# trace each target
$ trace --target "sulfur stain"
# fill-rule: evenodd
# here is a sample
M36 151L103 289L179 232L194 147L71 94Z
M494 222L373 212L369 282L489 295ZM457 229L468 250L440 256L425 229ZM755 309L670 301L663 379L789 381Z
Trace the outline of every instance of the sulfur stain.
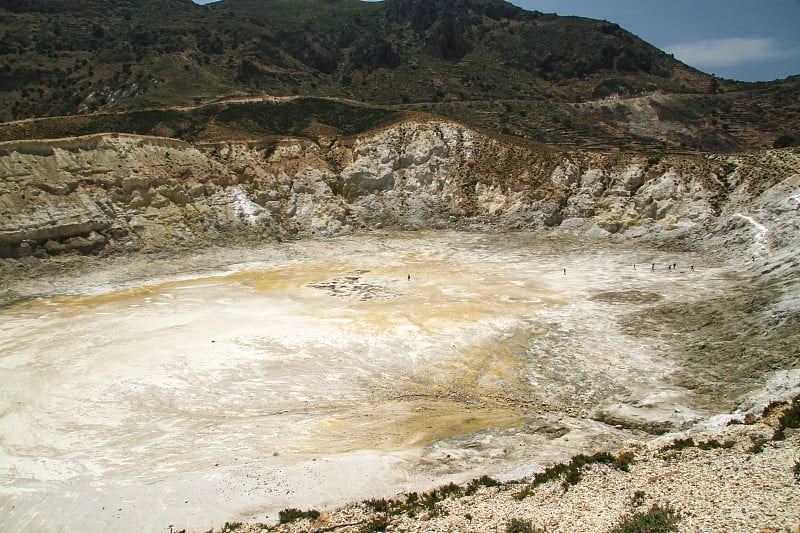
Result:
M189 309L187 302L200 306L223 295L240 307L245 299L257 315L261 306L283 309L300 317L298 323L310 328L328 325L343 338L374 339L403 351L406 342L421 342L438 353L421 353L422 360L406 368L377 372L351 366L348 381L356 382L365 395L355 399L333 397L328 405L311 405L310 419L318 421L310 439L300 438L293 448L311 453L328 453L362 449L394 450L427 445L436 441L492 429L501 430L520 426L534 413L546 408L536 400L536 389L525 380L530 339L545 333L533 319L542 306L560 303L560 297L529 279L508 278L499 270L485 270L472 264L430 254L401 263L376 260L355 265L340 261L279 265L130 287L98 295L57 297L31 304L33 314L46 311L62 319L78 320L83 313L108 314L162 304L175 306L173 314ZM262 351L278 344L271 337L263 343L241 342ZM345 370L331 366L325 371L338 374ZM165 337L162 342L176 344L181 339ZM375 351L379 357L387 357L382 348ZM311 388L323 385L308 383Z
M525 378L527 348L532 337L544 334L541 329L527 328L516 331L513 335L499 341L471 347L409 378L392 383L382 397L366 403L350 405L321 422L312 442L300 447L309 452L317 452L315 443L324 443L325 450L341 452L363 449L375 449L387 451L423 446L445 439L473 434L486 430L503 430L522 426L534 413L551 409L537 400L536 389Z

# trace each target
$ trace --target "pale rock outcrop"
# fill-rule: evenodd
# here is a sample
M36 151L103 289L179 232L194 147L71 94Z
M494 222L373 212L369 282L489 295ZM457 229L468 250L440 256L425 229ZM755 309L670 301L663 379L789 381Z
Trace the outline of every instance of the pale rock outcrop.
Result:
M392 154L389 148L385 146L378 146L362 145L355 150L356 160L351 166L341 173L341 177L346 187L351 185L359 193L369 193L393 189L395 184L395 163L398 158L398 154Z
M683 193L682 181L678 175L674 172L670 171L661 175L656 179L649 182L642 192L657 201L662 201L671 199Z
M589 193L591 196L598 197L602 195L605 190L607 181L608 179L604 171L600 169L593 168L588 170L581 176L580 183L583 192Z
M643 169L641 165L632 165L623 171L621 176L620 185L623 189L629 193L635 193L645 183L646 177Z
M259 238L309 234L334 235L362 228L434 228L476 224L512 228L547 228L590 234L658 238L682 235L714 226L720 234L734 227L746 228L764 212L784 220L792 215L793 192L773 193L745 210L753 184L779 184L779 175L766 180L759 173L773 165L788 177L800 173L797 153L786 149L764 157L668 156L647 159L639 155L604 154L508 144L453 123L434 121L405 123L323 146L306 139L240 142L196 147L176 140L111 134L45 141L0 143L0 256L42 255L42 251L81 252L123 248L156 248L180 241L205 241L231 235ZM790 230L769 229L770 246L795 245ZM95 232L91 247L74 238L88 239ZM774 220L761 220L758 224L773 225Z
M578 182L578 168L570 161L565 161L563 166L558 166L553 172L550 179L556 187L569 188Z

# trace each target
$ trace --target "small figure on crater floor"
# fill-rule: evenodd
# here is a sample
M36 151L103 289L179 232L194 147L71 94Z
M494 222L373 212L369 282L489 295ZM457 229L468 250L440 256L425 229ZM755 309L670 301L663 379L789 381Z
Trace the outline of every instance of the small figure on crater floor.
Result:
M564 276L566 276L566 270L564 267L563 272Z
M653 271L655 270L655 266L654 262L651 266L651 270Z
M694 268L692 264L690 267L691 272L692 271L694 271Z
M673 269L676 269L677 267L677 263L673 263Z
M636 263L633 264L633 269L636 270Z
M408 281L412 281L411 280L410 272L407 277Z

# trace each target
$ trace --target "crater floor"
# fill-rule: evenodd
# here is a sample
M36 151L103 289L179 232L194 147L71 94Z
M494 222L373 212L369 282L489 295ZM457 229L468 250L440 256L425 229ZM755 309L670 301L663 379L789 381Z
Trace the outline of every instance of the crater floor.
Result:
M435 232L367 235L269 245L258 249L217 249L170 259L124 258L71 275L30 282L27 287L39 297L0 310L0 530L9 531L157 531L175 527L204 530L239 516L272 522L281 508L327 508L363 498L385 496L490 474L501 479L519 478L580 451L614 450L625 440L685 427L731 409L748 389L729 384L737 395L701 395L673 379L682 365L679 330L653 331L650 322L637 320L659 305L674 310L743 290L743 277L724 264L702 255L599 242L518 234Z

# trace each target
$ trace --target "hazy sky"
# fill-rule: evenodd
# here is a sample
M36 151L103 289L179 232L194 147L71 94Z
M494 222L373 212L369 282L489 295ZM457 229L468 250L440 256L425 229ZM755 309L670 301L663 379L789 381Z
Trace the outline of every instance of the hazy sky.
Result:
M613 21L661 49L674 54L676 58L705 72L726 78L748 81L765 81L800 74L800 0L524 0L510 0L514 4L527 9L562 15L576 15ZM200 3L207 3L211 0L194 0Z

